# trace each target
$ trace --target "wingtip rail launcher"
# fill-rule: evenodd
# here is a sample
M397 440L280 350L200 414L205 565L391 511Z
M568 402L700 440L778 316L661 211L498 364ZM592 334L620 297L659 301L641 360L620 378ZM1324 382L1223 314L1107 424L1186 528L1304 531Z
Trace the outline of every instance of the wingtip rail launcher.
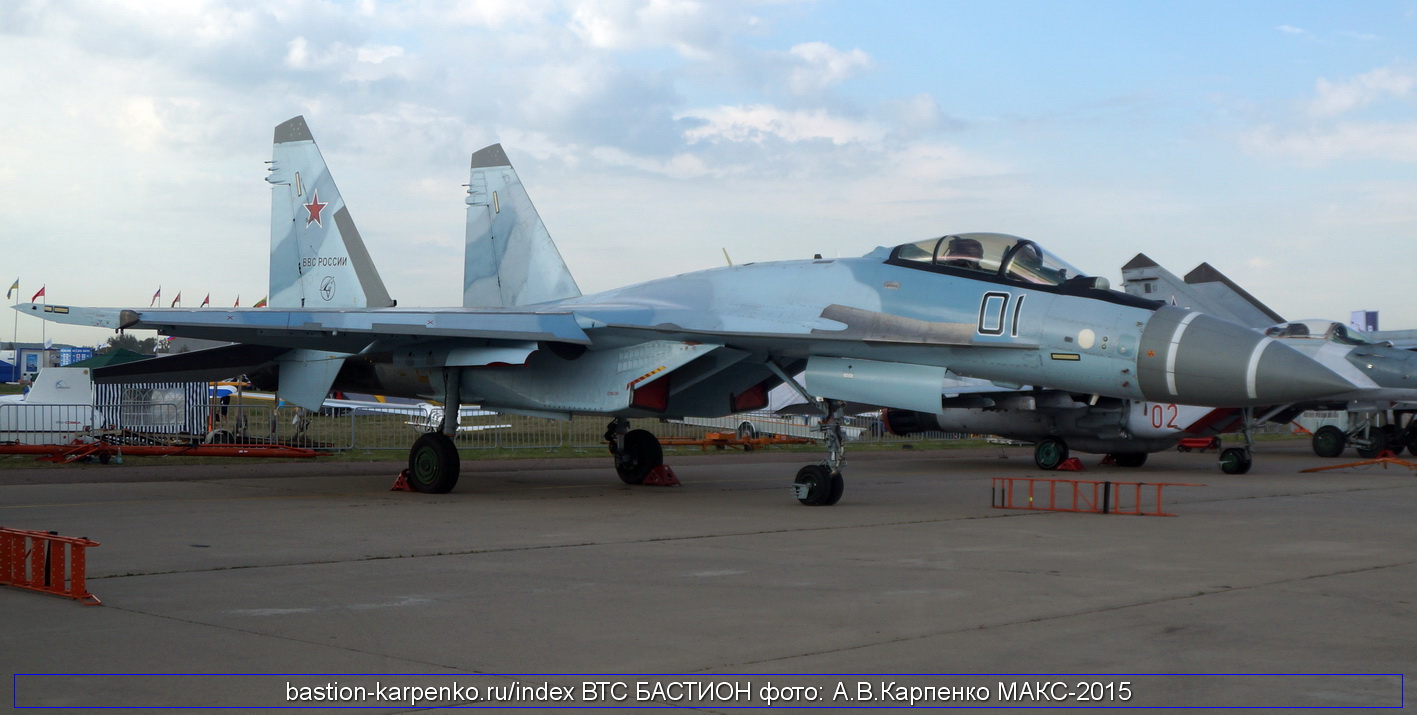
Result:
M87 605L101 605L101 601L86 589L86 548L101 545L87 538L61 536L54 532L32 531L0 527L0 584L71 598Z

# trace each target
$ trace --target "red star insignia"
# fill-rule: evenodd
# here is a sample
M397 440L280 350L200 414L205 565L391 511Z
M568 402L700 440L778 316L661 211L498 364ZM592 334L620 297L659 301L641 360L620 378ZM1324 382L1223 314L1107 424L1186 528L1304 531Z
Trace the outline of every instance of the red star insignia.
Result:
M307 222L307 227L312 223L322 227L321 218L321 211L329 204L320 202L318 196L318 191L312 192L312 202L303 205L308 211Z

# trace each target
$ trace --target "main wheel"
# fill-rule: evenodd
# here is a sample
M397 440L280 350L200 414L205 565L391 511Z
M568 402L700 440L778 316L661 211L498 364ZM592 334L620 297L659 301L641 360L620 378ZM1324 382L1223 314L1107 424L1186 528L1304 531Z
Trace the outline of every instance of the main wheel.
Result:
M646 476L655 468L663 464L662 448L657 438L650 432L638 429L629 431L624 437L624 447L615 456L615 464L617 473L624 482L630 484L642 484Z
M1405 436L1402 430L1395 425L1388 425L1382 428L1386 436L1387 440L1387 449L1393 452L1395 456L1400 455L1406 446Z
M798 497L801 504L809 506L827 506L835 504L841 497L844 490L844 480L840 474L833 475L828 468L822 465L810 465L800 469L795 479L794 484L807 486L806 495Z
M1035 463L1038 468L1045 470L1054 470L1068 458L1068 449L1065 442L1055 437L1046 437L1036 443L1034 454Z
M1311 442L1312 449L1317 456L1325 458L1337 458L1344 452L1347 440L1345 433L1338 427L1331 425L1326 425L1314 432Z
M1389 449L1389 443L1388 434L1384 429L1370 427L1366 432L1367 446L1359 446L1357 449L1359 456L1365 459L1372 459L1385 450Z
M1220 454L1220 467L1225 474L1246 474L1252 466L1252 459L1244 448L1227 448Z
M421 435L409 451L408 483L417 491L425 493L447 493L453 489L459 478L460 458L456 447L450 437L438 432Z
M1110 455L1117 466L1122 467L1135 468L1143 466L1146 462L1148 458L1148 453L1144 452L1138 453L1114 453Z
M746 441L751 440L758 437L755 427L750 423L744 420L737 428L736 433L739 440L745 441L743 447L745 452L754 450L754 446Z

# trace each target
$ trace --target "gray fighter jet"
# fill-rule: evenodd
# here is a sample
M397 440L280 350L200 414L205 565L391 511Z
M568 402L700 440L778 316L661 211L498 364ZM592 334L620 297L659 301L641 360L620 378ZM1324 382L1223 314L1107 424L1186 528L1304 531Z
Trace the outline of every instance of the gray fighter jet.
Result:
M860 258L812 259L728 266L659 279L592 295L581 295L500 145L474 153L468 192L468 257L462 308L395 308L302 117L278 125L269 177L273 186L270 306L258 309L106 308L21 304L16 309L59 322L237 342L230 346L138 363L98 379L139 379L155 370L191 377L270 372L285 400L316 409L331 388L442 401L449 416L466 402L499 412L560 418L586 413L611 417L607 438L619 476L637 484L663 462L660 443L649 431L627 429L629 417L719 416L761 407L770 388L785 382L819 408L826 426L827 458L798 472L793 490L803 505L832 505L843 495L842 402L853 401L931 413L939 407L943 381L949 373L1012 385L1041 385L1084 395L1229 407L1306 401L1352 390L1353 382L1280 342L1223 319L1110 290L1105 279L1089 277L1029 240L997 233L949 234L877 249ZM410 451L411 484L423 492L447 492L458 480L455 419L419 438Z

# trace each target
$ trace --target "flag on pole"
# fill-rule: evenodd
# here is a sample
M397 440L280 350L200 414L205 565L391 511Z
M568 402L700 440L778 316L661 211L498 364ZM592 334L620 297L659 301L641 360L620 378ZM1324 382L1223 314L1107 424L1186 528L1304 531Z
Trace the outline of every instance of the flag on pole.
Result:
M32 297L31 302L33 302L39 298L45 296L45 286L42 286L36 294Z
M199 307L205 307L209 306L210 302L210 294L208 293Z
M267 306L267 298L263 297L261 300L256 303L253 307L259 308Z
M181 292L179 292L172 302L170 307L174 307L180 302L181 298Z
M233 307L239 307L239 293L238 296L237 296Z
M9 299L13 293L18 293L20 285L18 277L13 284L7 292L6 299Z
M150 307L154 306L160 298L161 288L159 287L152 298L150 303Z

